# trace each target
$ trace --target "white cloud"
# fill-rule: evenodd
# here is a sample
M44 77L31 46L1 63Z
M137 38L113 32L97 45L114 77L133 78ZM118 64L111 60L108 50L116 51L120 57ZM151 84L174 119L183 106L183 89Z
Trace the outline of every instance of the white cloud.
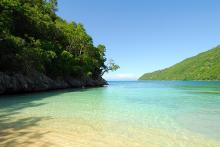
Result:
M106 75L103 77L107 80L136 80L137 78L134 74L126 73L119 73L121 74L116 74Z

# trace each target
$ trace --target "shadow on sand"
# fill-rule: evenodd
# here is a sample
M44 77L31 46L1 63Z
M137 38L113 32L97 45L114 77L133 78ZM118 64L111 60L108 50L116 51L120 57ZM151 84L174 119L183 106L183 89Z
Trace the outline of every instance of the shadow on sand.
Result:
M46 92L31 94L21 95L5 96L1 96L0 99L0 146L6 147L25 146L53 146L53 145L45 140L41 140L44 136L49 134L51 132L40 129L32 129L35 128L40 128L40 123L43 121L52 119L53 118L45 117L37 117L33 116L29 117L17 117L18 115L22 115L22 111L25 109L33 107L37 107L47 104L45 103L40 103L39 101L45 98L46 98L63 93L63 91L60 91L56 92Z

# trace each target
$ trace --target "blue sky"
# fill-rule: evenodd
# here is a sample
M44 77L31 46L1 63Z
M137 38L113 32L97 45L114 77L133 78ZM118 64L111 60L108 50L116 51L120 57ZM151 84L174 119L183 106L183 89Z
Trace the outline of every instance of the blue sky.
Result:
M118 71L107 74L104 77L108 80L132 80L136 79L144 73L168 67L186 58L207 50L220 44L220 0L58 0L58 15L69 21L79 22L83 23L87 31L93 38L95 45L100 44L104 44L107 48L107 58L112 58L121 67Z

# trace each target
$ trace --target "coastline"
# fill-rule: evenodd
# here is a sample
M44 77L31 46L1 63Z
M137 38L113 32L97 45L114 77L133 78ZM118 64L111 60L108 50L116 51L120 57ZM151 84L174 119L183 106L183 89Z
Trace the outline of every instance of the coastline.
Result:
M179 79L175 80L171 79L139 79L136 81L193 81L197 82L195 81L202 82L220 82L220 80L196 80L190 79L192 80L188 79L190 80L183 80Z
M21 73L10 73L0 72L0 95L9 94L27 93L36 92L46 91L64 89L74 88L95 87L101 87L107 85L108 85L107 81L105 80L101 77L95 78L97 79L91 78L80 78L82 79L71 77L61 77L54 79L51 78L43 74L38 72L34 72L30 74L26 75L25 75Z

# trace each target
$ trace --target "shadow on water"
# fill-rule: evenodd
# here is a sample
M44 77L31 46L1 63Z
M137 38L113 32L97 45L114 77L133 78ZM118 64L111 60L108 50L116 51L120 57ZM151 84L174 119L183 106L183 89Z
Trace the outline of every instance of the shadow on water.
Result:
M42 102L41 101L41 100L49 97L56 96L63 93L69 92L73 92L73 90L67 90L63 91L60 91L46 92L30 94L19 95L5 96L0 96L0 146L6 147L17 146L29 146L33 145L40 146L52 146L52 144L46 141L40 142L40 141L44 136L49 134L51 132L40 129L40 123L43 121L53 119L49 117L45 117L25 116L19 117L19 115L22 115L22 111L29 108L34 108L32 107L39 108L37 107L47 104ZM36 128L37 126L38 130L32 128ZM81 91L85 91L83 90L78 90ZM35 144L38 143L37 145Z

